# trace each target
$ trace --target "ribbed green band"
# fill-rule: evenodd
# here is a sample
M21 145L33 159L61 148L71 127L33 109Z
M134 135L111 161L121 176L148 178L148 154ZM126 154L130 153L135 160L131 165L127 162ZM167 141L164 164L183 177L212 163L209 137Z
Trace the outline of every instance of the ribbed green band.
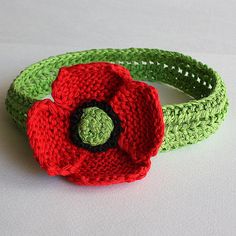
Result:
M154 49L129 48L131 49L96 49L92 50L68 53L43 60L28 67L14 80L8 92L6 100L6 106L8 111L19 127L24 129L25 127L28 110L35 101L40 100L47 96L51 93L51 84L56 77L60 67L65 66L70 66L74 64L103 61L116 63L124 66L130 70L132 77L136 80L148 81L152 82L159 81L173 86L192 96L195 99L186 103L170 105L164 105L163 109L165 125L165 136L164 141L161 147L161 151L174 149L189 144L195 143L207 137L217 129L227 113L228 103L225 86L219 75L213 70L206 65L180 53Z

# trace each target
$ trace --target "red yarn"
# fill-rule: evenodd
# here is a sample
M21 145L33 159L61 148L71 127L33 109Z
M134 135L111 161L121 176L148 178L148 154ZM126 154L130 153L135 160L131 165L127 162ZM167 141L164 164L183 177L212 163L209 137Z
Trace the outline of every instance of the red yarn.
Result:
M64 67L60 69L57 79L53 82L52 89L52 95L54 102L48 99L36 102L28 112L27 129L27 133L36 158L42 168L46 170L49 175L60 175L67 176L67 179L75 183L85 185L105 185L124 182L131 182L143 178L147 173L150 167L150 157L156 155L162 141L164 133L164 126L162 110L157 93L156 89L144 83L133 80L128 70L121 66L109 63L99 62L97 63L81 64L69 67ZM86 149L74 145L71 141L69 136L70 116L75 109L82 104L91 100L102 101L110 105L121 121L121 125L123 130L118 138L118 145L103 152L92 152Z

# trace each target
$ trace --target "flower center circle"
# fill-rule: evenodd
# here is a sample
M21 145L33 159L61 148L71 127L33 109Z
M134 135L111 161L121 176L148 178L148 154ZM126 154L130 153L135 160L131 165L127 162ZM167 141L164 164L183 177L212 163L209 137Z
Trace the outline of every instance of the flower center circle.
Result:
M84 143L89 144L92 146L102 145L102 144L106 143L110 136L114 128L113 120L109 117L107 113L101 109L97 107L89 107L83 109L83 113L81 117L80 121L78 125L78 132L81 139Z

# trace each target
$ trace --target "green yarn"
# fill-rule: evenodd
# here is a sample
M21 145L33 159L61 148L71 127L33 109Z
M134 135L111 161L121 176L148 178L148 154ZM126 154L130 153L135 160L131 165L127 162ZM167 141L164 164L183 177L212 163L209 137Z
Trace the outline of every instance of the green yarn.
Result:
M112 119L108 116L106 112L101 109L97 107L91 107L83 109L83 114L81 118L80 122L78 126L78 131L79 135L83 142L92 145L90 146L95 146L104 144L109 138L114 128L114 125Z
M70 66L75 64L104 61L120 64L129 69L133 78L137 80L166 83L179 89L193 97L194 99L187 103L168 105L163 105L163 110L165 125L165 136L161 148L162 151L172 150L185 145L195 143L206 138L216 131L226 115L228 107L228 100L224 83L218 73L204 64L190 57L177 52L173 52L156 49L133 48L127 49L95 49L86 51L74 52L48 58L32 65L27 68L18 76L9 89L6 101L6 108L19 127L25 129L27 116L27 112L34 102L42 99L51 93L51 85L57 75L59 68L63 66Z

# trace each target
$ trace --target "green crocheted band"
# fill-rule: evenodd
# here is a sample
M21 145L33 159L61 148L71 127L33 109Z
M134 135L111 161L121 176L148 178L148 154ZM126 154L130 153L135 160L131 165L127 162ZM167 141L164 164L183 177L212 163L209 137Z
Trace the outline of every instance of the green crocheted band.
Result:
M35 101L43 99L51 93L51 85L57 74L60 67L65 66L70 66L74 64L104 61L120 64L129 69L132 76L135 80L154 82L158 81L166 83L179 89L193 97L191 101L186 103L170 105L164 105L163 109L165 125L165 137L161 147L162 151L174 149L189 144L195 143L207 137L215 131L224 118L227 111L228 103L225 86L219 75L213 70L206 65L180 53L154 49L129 48L131 49L96 49L92 50L68 53L43 60L28 67L14 80L8 92L6 100L6 106L9 113L20 128L25 128L27 113L28 110ZM112 129L112 123L110 123L107 132L110 133Z

